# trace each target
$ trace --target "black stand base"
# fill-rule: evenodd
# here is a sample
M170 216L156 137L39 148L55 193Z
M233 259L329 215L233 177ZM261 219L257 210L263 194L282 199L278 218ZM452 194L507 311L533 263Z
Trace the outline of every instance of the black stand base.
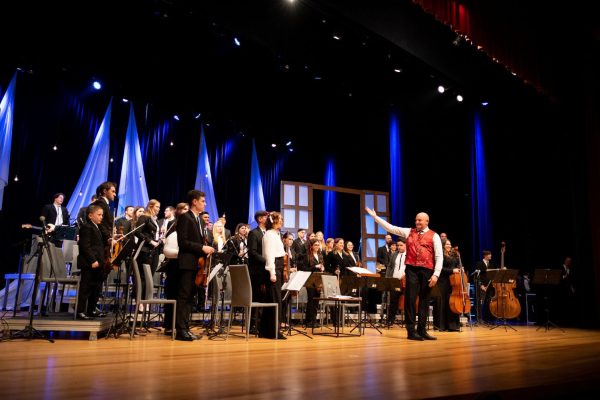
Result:
M284 328L283 333L287 336L291 336L299 334L311 339L314 339L305 332L303 332L297 329L292 327L291 299L288 299L287 306L287 326L288 327ZM287 297L287 292L286 295Z
M11 339L42 339L47 340L51 343L54 343L54 340L48 337L44 334L36 329L31 325L27 325L23 330L15 332L11 335Z
M491 326L490 329L491 330L495 329L501 326L505 327L505 331L509 330L506 328L509 328L515 331L517 331L514 327L508 324L506 319L504 318L500 318L496 320L496 323Z

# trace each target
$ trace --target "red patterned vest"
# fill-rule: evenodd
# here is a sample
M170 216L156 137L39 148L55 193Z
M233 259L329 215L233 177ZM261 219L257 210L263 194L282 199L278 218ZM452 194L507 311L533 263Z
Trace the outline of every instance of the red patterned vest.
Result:
M407 265L423 267L430 269L434 269L434 255L433 238L436 232L429 230L423 234L419 234L415 228L412 228L407 239L406 245L407 249L407 254L405 264Z

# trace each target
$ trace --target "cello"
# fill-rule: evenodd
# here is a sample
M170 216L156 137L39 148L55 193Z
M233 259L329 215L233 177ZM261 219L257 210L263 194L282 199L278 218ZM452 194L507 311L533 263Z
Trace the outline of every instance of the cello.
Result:
M469 287L468 278L464 270L458 248L454 249L458 257L459 263L458 265L459 273L453 273L450 277L450 283L452 288L452 292L450 296L449 303L451 311L456 314L466 314L470 313L471 307L471 302L469 296Z
M495 290L494 296L490 299L489 307L490 313L495 317L501 319L510 319L518 317L521 311L521 306L514 292L514 288L516 288L516 280L509 283L494 283L492 284ZM501 264L500 269L507 269L504 265L504 258L506 245L503 241L501 244Z

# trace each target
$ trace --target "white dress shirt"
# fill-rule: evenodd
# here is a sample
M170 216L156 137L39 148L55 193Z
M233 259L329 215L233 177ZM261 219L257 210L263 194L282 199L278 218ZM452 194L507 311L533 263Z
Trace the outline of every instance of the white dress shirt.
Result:
M282 240L281 239L279 231L274 229L269 229L264 235L262 239L262 254L266 261L265 269L269 272L272 277L275 276L275 258L285 256L285 252Z

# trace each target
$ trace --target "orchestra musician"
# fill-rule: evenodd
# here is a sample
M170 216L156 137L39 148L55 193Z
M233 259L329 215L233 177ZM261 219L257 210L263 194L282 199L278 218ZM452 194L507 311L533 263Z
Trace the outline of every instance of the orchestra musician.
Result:
M124 210L124 215L115 221L116 231L125 234L129 233L134 227L132 223L135 208L131 205L127 205Z
M187 203L179 203L174 213L175 218L172 224L165 234L163 252L165 257L164 262L164 267L161 267L161 271L164 271L166 275L164 285L164 290L165 298L177 300L178 290L178 279L179 275L178 260L179 246L178 248L176 227L178 218L189 211L189 207ZM163 322L164 334L168 336L172 336L172 321L174 317L173 308L173 304L164 304L164 318Z
M265 225L269 212L262 210L256 212L254 217L257 224L257 227L250 231L248 237L248 268L250 275L252 290L252 302L261 302L263 298L263 294L266 280L270 279L266 277L265 266L265 260L263 256L262 245L262 239L266 231ZM250 334L254 334L258 333L256 322L256 312L251 317Z
M442 240L443 252L444 257L443 262L442 271L437 284L440 292L440 301L438 309L437 307L438 314L436 319L438 322L437 326L439 331L460 332L460 327L459 314L453 313L450 307L450 297L452 293L452 287L450 283L450 276L455 273L460 273L458 255L452 247L450 240L446 239Z
M396 243L396 251L391 254L386 270L386 278L402 279L405 275L406 247L405 240L401 238ZM387 319L387 324L390 326L394 324L399 306L399 299L402 292L396 291L391 291L389 295L389 303Z
M281 214L277 212L270 212L265 225L267 230L262 239L262 254L265 261L265 269L268 273L269 279L266 283L266 303L279 303L279 321L283 321L283 316L281 290L283 284L284 258L286 254L280 235L280 229L283 224L283 218ZM269 307L264 309L259 329L259 336L267 338L287 339L282 332L277 333L275 329L275 310Z
M63 193L56 193L53 197L53 203L44 205L40 215L45 217L46 224L50 227L48 231L49 233L55 230L55 226L70 226L70 216L68 210L63 204L65 197ZM55 244L57 248L62 248L62 241L52 239L51 241Z
M428 334L426 330L431 289L437 282L443 265L443 255L440 236L428 227L429 221L429 216L423 212L417 214L415 220L415 228L404 228L395 226L382 219L370 208L364 207L368 214L372 216L379 225L389 232L407 238L406 276L407 280L405 308L405 323L407 331L407 339L419 341L428 340L436 340L436 338ZM418 316L418 324L417 321L417 295L419 299Z
M114 217L110 209L109 204L115 200L116 196L116 184L108 181L99 185L96 190L97 199L92 204L101 207L103 211L103 216L101 224L99 226L105 245L107 248L112 245L112 241L114 233ZM107 253L111 253L108 250Z
M205 244L207 239L202 225L199 216L206 206L205 194L197 190L190 190L187 195L187 202L191 209L179 217L176 228L178 245L179 281L177 299L176 324L176 340L191 341L200 338L189 331L189 321L192 308L195 289L195 279L198 268L199 257L205 257L214 252L214 248Z
M250 230L250 226L244 223L240 223L236 226L235 233L232 239L233 247L235 251L235 254L231 262L233 264L248 264L248 244L247 240L248 234Z
M106 254L105 249L105 242L99 228L102 222L104 210L98 205L91 205L87 207L87 222L80 227L79 234L79 253L77 259L77 264L81 271L81 278L78 296L78 303L76 313L77 319L88 320L105 316L104 314L96 312L96 305L100 296L102 284L104 279L103 268Z
M310 248L306 260L306 262L299 264L299 269L312 272L323 273L325 270L323 255L321 249L321 244L317 239L313 238L308 241ZM305 318L307 327L319 327L316 319L318 306L318 301L314 299L317 298L319 294L317 289L313 287L306 287L307 291L307 305L306 316Z
M162 249L162 242L160 238L159 225L158 226L157 216L160 210L160 201L151 198L148 203L144 213L137 221L136 229L135 234L139 240L143 241L143 245L138 257L138 263L141 267L144 263L149 265L153 276L157 269L159 256ZM140 267L140 272L142 287L142 293L145 293L145 276L144 269Z

